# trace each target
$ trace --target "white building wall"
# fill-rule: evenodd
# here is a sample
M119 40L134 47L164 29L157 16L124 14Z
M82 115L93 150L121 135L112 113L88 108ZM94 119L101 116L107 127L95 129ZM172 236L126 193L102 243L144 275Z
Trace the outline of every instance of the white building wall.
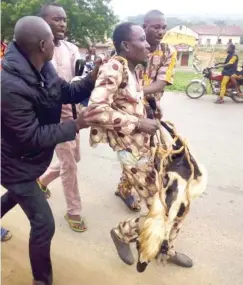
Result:
M187 27L182 25L183 26L177 26L169 30L168 32L173 32L189 36L194 36L192 37L198 38L198 34L191 29Z
M179 25L167 31L169 32L173 32L189 36L192 36L198 39L199 39L199 44L203 45L207 45L208 43L207 39L208 40L210 40L210 45L214 45L217 44L218 35L199 35L193 30L183 25ZM227 45L230 39L232 39L232 43L235 44L240 44L240 36L220 36L221 41L222 45Z
M210 41L210 45L214 45L217 44L218 36L206 35L199 35L199 44L204 45L208 45ZM239 44L240 42L240 36L220 36L222 46L223 45L227 45L230 39L231 39L233 44Z

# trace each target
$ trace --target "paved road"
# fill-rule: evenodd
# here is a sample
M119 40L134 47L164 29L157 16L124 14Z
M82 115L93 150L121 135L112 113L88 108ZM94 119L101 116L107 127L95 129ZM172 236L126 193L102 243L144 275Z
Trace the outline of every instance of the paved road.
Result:
M167 93L163 99L164 115L167 119L174 122L179 130L192 144L202 162L206 164L209 174L209 184L206 193L194 202L190 215L186 221L178 243L178 250L186 253L194 259L195 265L192 269L182 269L172 265L165 267L151 263L145 273L141 274L136 272L135 266L126 266L117 257L109 236L109 230L121 220L132 215L114 195L120 172L120 168L115 155L107 146L101 146L96 149L91 149L88 144L88 132L82 132L82 161L79 166L79 180L84 207L83 212L88 224L88 232L83 234L73 233L67 226L63 218L65 211L65 205L60 180L55 181L51 186L53 195L50 201L56 221L56 232L52 249L55 281L54 285L159 285L238 285L243 284L243 186L243 161L242 156L243 134L243 105L238 105L229 100L225 105L216 105L211 102L215 99L210 96L196 100L191 100L180 94ZM18 207L8 214L3 220L3 225L11 230L14 235L12 240L2 245L2 285L26 285L31 284L31 277L27 254L28 250L27 240L29 228L28 221Z

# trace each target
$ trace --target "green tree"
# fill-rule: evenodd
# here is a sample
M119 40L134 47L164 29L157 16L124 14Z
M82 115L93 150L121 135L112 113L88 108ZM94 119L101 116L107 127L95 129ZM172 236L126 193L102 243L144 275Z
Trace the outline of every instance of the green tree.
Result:
M68 31L67 35L69 40L78 42L81 44L87 43L87 39L89 39L93 42L98 41L103 41L106 34L110 34L111 30L117 22L117 18L110 6L111 0L59 0L55 2L62 4L68 16ZM14 26L18 19L27 15L37 15L38 12L43 4L52 2L54 1L38 0L11 0L9 1L3 0L1 7L2 24L1 29L1 38L7 40L12 40Z

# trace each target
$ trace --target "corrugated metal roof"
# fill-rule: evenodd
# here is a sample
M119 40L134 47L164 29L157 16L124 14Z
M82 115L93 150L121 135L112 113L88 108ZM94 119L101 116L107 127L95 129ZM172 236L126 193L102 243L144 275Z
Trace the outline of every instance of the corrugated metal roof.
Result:
M193 25L195 26L190 26L190 28L200 35L219 35L219 33L223 36L243 36L243 29L240 27L235 25L223 27L221 33L220 32L221 28L215 25Z

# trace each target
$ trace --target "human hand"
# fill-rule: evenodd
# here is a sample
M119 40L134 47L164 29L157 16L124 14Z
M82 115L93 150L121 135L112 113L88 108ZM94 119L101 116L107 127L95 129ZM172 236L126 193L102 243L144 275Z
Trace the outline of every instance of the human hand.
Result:
M95 61L96 62L94 62L96 67L100 67L105 61L106 57L105 54L102 53L98 55Z
M140 119L139 122L138 127L137 127L139 131L152 135L156 134L155 133L158 129L158 125L156 121L157 120L155 120L144 118L145 119Z
M72 82L76 82L81 80L83 78L80 76L76 76L70 81Z
M93 71L91 73L91 78L94 80L92 81L96 81L99 70L101 66L105 61L105 54L100 54L96 59L94 63L95 65Z
M148 93L145 97L145 98L149 104L151 108L153 111L153 112L155 118L160 120L162 117L162 110L158 101L155 100L154 96L153 96L149 94Z
M85 120L85 110L88 108L82 108L79 114L78 115L77 119L75 120L76 126L76 130L79 131L81 129L88 128L89 126Z
M104 111L103 109L99 108L96 107L98 106L92 105L91 106L85 107L82 108L80 114L79 112L78 118L74 121L76 121L76 127L78 132L81 129L88 128L92 125L97 125L93 123L96 122L97 120L96 121L97 116L101 115Z

